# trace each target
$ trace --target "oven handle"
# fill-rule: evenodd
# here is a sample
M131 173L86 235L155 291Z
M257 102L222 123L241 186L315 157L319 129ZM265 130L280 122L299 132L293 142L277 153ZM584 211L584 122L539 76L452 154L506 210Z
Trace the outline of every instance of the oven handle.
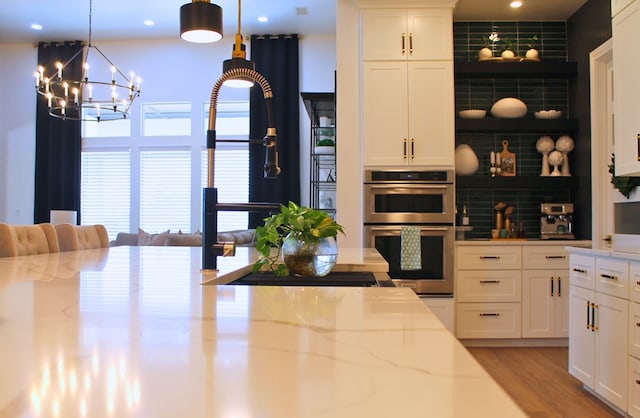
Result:
M449 231L453 228L451 227L445 227L447 226L440 227L420 226L420 230L423 231L440 231L444 232ZM368 227L371 232L377 232L375 231L382 232L395 231L395 230L399 231L400 229L401 228L393 227L378 227L370 226Z
M406 184L408 183L377 184L365 183L372 190L381 189L385 190L390 189L400 189L404 188L411 189L437 189L439 190L451 188L451 184L434 184L414 183Z

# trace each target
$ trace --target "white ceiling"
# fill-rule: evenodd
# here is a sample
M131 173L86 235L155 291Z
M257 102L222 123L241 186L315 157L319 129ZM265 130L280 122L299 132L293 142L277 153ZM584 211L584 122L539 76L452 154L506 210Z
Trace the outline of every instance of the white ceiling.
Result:
M0 8L0 43L9 43L80 39L88 41L89 27L89 0L1 0ZM105 40L179 37L179 7L191 0L93 0L92 11L92 40ZM336 2L332 0L244 0L242 4L242 34L279 34L283 33L314 34L335 34L335 22ZM454 20L566 20L588 0L524 0L524 6L516 11L508 7L509 0L459 0L454 11ZM211 0L223 8L225 36L233 35L237 30L237 0ZM266 23L258 23L257 17L265 14L270 20ZM30 28L34 22L43 26L43 30L36 32ZM143 26L144 19L152 19L156 24L151 27ZM297 8L306 8L307 15L297 15Z

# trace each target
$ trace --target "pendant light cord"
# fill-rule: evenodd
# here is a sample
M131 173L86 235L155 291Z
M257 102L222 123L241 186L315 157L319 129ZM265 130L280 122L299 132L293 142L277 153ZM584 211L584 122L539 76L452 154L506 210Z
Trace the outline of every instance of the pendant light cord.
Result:
M89 3L90 7L89 12L89 35L88 46L91 47L92 43L92 0L90 0Z

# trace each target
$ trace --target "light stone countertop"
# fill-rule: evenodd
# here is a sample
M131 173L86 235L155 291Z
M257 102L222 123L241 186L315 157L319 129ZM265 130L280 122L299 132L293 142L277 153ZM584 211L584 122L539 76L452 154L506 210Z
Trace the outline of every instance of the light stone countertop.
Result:
M221 279L250 264L251 250L241 250L235 258L220 259L220 277L202 277L200 247L116 247L110 248L0 259L0 418L11 417L170 417L325 418L358 417L519 417L525 415L409 288L202 286L203 281ZM363 262L371 255L360 250ZM345 262L344 268L362 268Z
M471 239L469 240L455 240L455 246L469 246L492 245L505 245L510 246L514 245L533 246L564 246L587 247L591 246L591 240L567 240L545 239Z

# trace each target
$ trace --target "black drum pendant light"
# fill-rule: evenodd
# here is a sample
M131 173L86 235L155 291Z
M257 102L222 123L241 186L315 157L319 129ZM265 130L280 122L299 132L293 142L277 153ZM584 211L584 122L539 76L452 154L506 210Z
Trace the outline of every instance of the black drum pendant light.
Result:
M181 6L180 11L180 24L181 38L189 42L200 43L209 43L219 41L223 37L222 11L221 7L212 3L208 0L193 0L192 2Z

